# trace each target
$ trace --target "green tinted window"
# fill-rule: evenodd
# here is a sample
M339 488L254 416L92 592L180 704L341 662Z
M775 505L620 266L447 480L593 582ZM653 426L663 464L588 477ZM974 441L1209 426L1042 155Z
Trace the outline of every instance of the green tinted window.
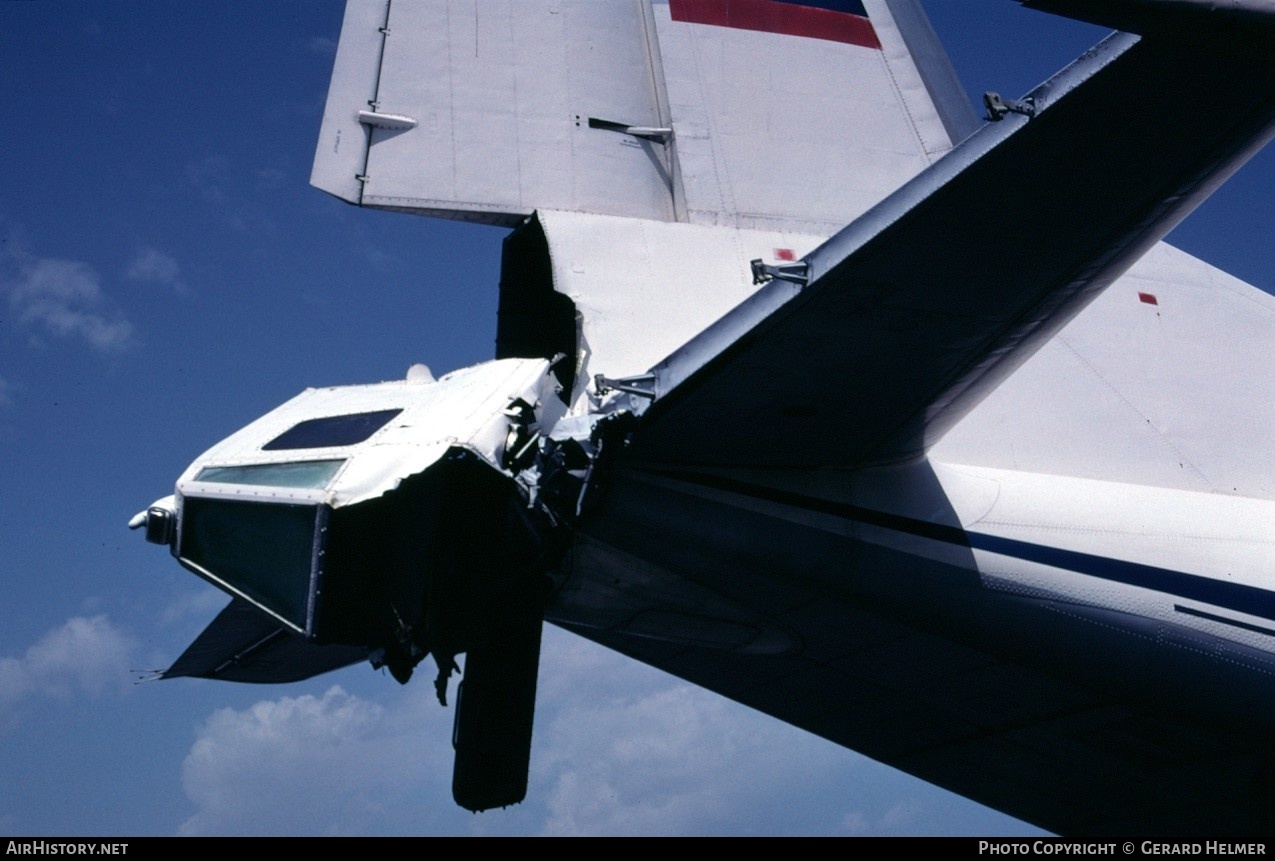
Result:
M194 479L200 481L262 486L318 489L324 487L344 462L340 459L327 460L233 466L216 466L203 468Z

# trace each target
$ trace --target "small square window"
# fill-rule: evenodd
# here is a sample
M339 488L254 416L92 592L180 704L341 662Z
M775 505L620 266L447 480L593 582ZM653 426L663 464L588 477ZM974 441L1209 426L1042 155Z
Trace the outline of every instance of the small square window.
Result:
M363 442L401 413L401 408L306 420L299 423L264 445L261 450L271 451L349 446Z

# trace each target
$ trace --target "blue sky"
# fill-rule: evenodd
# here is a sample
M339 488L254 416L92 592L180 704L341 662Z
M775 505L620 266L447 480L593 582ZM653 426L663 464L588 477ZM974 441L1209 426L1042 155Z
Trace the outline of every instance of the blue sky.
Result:
M0 566L6 590L0 611L0 834L563 834L582 833L1021 834L1034 829L563 633L546 634L530 798L517 808L472 817L450 803L450 711L437 707L428 684L401 686L364 665L291 686L259 687L187 680L135 685L137 672L168 666L226 600L124 526L131 515L162 495L197 453L307 386L396 379L416 360L442 372L492 357L500 230L357 210L308 187L310 164L341 18L339 2L215 3L52 3L0 2L0 61L7 169L0 206ZM1099 31L1020 9L1008 0L928 0L926 5L970 92L1022 93L1097 39ZM1274 285L1267 247L1275 157L1263 153L1170 238L1179 246L1269 291Z

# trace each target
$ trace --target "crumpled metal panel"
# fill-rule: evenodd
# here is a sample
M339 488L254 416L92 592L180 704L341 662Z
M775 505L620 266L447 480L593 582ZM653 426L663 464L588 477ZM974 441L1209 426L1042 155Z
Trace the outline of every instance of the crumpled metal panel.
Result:
M613 378L641 374L756 291L748 263L753 258L802 257L824 240L818 235L662 222L543 210L537 214L547 236L555 290L571 298L581 319L577 377L586 380L598 372Z
M403 478L423 472L453 447L469 450L499 470L500 456L510 427L503 410L517 398L552 411L560 408L545 359L506 359L457 370L433 382L399 381L368 385L309 389L222 441L195 460L178 481L179 492L261 499L305 499L324 502L334 508L356 504L394 489ZM323 489L220 487L195 479L206 466L232 466L338 458L348 460ZM352 446L268 451L261 448L297 423L316 418L347 415L387 409L403 410L367 440Z

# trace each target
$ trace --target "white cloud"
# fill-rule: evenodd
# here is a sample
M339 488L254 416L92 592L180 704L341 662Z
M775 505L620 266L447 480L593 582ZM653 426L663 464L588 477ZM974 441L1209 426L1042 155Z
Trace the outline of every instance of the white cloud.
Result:
M433 699L428 661L408 688L377 687L374 701L331 686L325 693L267 699L243 710L219 709L200 728L182 768L182 784L197 811L180 827L183 834L328 834L445 833L560 834L823 833L881 821L878 810L859 818L845 812L856 803L856 793L846 788L860 782L866 762L832 745L560 631L547 628L528 799L518 807L473 816L455 807L450 797L452 708L441 709ZM820 803L794 802L794 792L822 799Z
M407 801L414 806L428 801L444 787L441 777L450 774L446 759L431 760L428 750L443 747L429 744L423 734L422 703L418 697L399 702L395 711L361 699L334 685L321 696L307 695L260 701L246 710L221 709L206 721L182 766L182 787L199 810L179 828L183 835L214 834L282 835L375 833L386 825L387 811ZM433 776L438 786L423 791L419 785Z
M96 695L112 684L121 686L128 681L128 662L134 645L132 638L111 623L104 614L90 618L74 617L61 626L50 631L20 657L0 658L0 723L16 723L18 710L23 702L33 696L41 696L68 699L79 694Z
M126 277L130 280L168 287L180 293L184 293L188 290L181 274L180 267L175 258L152 247L147 246L140 249L130 264L126 272Z
M658 687L634 694L576 702L544 721L544 738L538 761L548 810L541 833L568 835L654 835L658 834L799 833L820 827L825 832L836 825L796 814L780 815L778 811L791 809L793 788L812 793L849 773L853 758L824 742L688 684L665 678Z
M728 793L720 793L721 766L754 753L738 734L739 727L724 719L722 703L705 699L687 686L677 685L644 697L615 700L589 708L574 708L558 716L549 727L552 779L545 833L570 835L688 833L710 820L725 823ZM594 727L604 731L580 733L580 727Z
M49 258L38 258L24 255L16 258L19 276L7 284L10 308L19 323L59 337L80 338L94 349L104 352L118 351L130 345L133 337L133 325L118 312L111 310L95 269L82 262Z

